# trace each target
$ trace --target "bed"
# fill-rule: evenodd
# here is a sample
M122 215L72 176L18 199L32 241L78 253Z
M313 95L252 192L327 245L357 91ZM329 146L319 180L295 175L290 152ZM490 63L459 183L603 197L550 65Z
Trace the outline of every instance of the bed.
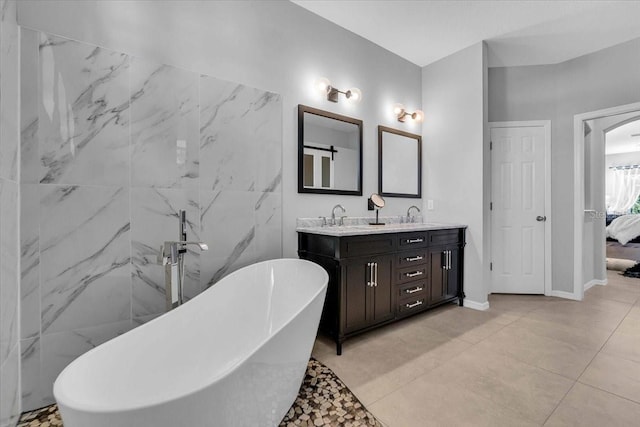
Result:
M640 261L640 215L635 214L623 215L613 215L607 214L606 219L606 258L613 258Z

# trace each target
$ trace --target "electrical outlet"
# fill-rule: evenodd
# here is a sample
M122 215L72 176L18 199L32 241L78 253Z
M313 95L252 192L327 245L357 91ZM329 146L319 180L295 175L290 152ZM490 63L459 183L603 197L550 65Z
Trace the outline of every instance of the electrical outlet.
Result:
M429 210L433 210L434 208L434 201L432 200L428 200L427 203L427 209Z

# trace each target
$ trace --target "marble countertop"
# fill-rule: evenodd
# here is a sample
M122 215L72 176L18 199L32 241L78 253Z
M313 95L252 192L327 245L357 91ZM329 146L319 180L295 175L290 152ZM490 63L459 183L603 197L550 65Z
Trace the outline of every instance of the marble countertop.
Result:
M338 237L347 236L391 233L432 230L460 228L466 228L468 225L453 223L423 222L422 217L417 217L415 222L400 222L403 217L381 217L380 221L385 223L385 225L368 225L374 218L347 218L345 225L337 226L322 225L322 220L316 219L302 218L297 220L297 224L296 231L314 234L319 234Z

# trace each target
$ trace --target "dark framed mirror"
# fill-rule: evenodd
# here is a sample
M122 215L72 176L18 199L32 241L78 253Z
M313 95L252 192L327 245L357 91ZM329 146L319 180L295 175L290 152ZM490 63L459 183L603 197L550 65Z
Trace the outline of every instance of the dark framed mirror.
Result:
M383 126L378 126L378 167L379 194L386 197L421 198L422 164L421 160L422 154L422 140L420 135L414 134Z
M306 106L298 105L298 193L354 195L362 196L362 120L352 118Z

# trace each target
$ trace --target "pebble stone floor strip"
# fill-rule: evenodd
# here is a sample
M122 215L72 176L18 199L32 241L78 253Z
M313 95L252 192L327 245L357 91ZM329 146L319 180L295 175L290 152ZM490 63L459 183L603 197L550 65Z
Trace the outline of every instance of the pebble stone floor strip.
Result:
M311 359L308 364L307 371L297 398L281 423L279 427L292 427L333 426L356 427L371 426L378 427L382 426L335 374L330 369L314 359ZM56 404L36 410L23 413L17 427L42 427L63 426Z

